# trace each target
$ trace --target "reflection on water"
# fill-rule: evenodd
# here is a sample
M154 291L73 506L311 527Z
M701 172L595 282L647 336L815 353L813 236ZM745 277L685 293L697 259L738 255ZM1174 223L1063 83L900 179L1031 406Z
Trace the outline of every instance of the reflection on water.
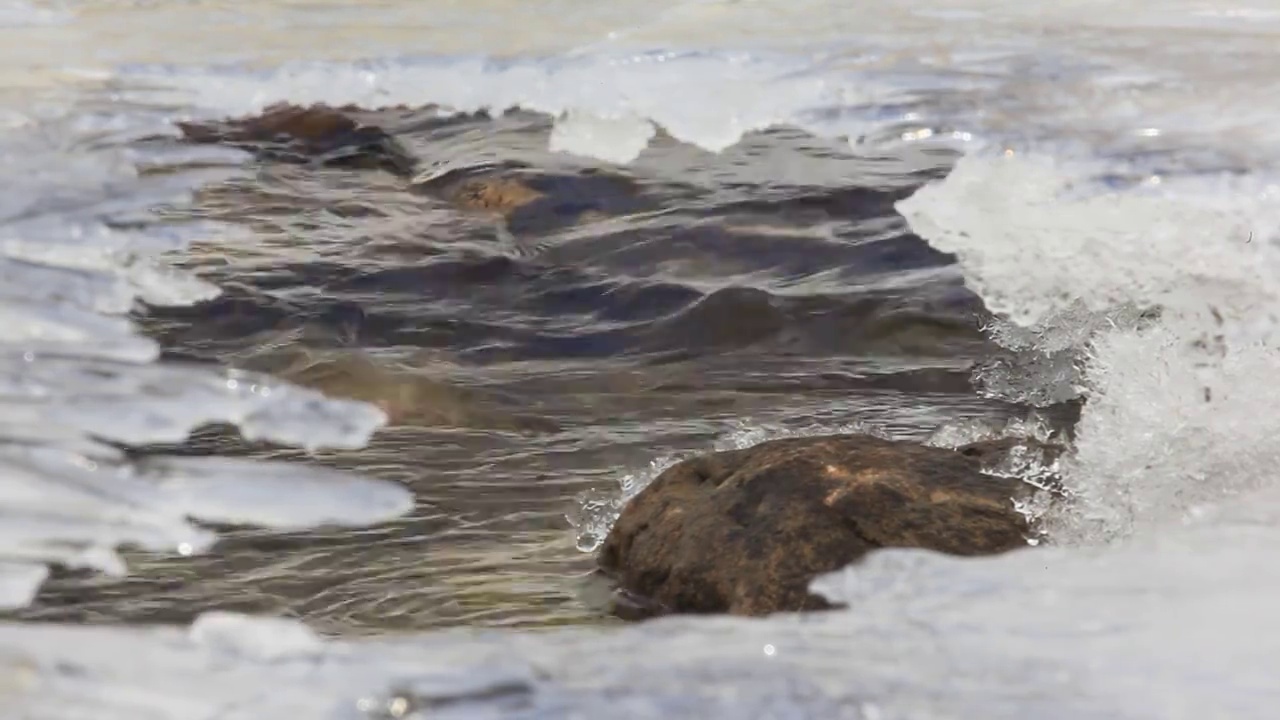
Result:
M528 113L440 120L428 109L360 113L362 121L383 125L419 162L420 178L352 164L316 166L274 151L258 157L241 176L208 186L180 219L229 221L245 230L240 236L195 247L186 264L225 289L224 296L193 308L149 311L139 318L171 358L265 371L334 395L369 401L387 412L391 424L363 451L323 453L314 459L404 483L416 493L417 509L404 520L366 530L285 534L230 528L212 555L178 560L137 556L125 581L64 574L21 617L180 622L214 607L299 615L325 630L372 632L453 624L534 625L601 621L606 614L591 557L578 550L565 514L574 515L578 495L612 491L618 477L663 455L709 448L717 438L741 428L835 427L858 421L904 437L922 437L947 419L1006 413L1006 408L974 398L968 379L971 365L992 351L977 329L980 304L962 288L949 260L907 232L891 205L946 162L859 157L801 133L778 129L717 157L662 138L625 170L548 152L548 120ZM249 446L214 427L177 451L287 457L295 452ZM786 182L758 182L771 166L786 167ZM176 140L138 140L155 152Z

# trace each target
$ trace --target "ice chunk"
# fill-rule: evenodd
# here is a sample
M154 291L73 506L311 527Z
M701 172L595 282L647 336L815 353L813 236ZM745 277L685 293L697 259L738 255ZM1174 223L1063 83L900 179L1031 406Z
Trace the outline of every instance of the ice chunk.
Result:
M0 561L0 610L24 607L31 602L48 575L48 567L41 564L30 564Z
M209 521L294 529L330 524L360 526L392 519L412 509L412 495L400 485L302 464L211 457L207 458L169 458L146 461L140 465L141 476L154 481L166 507L186 515Z
M636 159L656 134L656 130L651 121L637 117L605 118L582 112L570 112L557 119L550 137L550 149L593 157L615 163L628 163Z
M0 200L0 605L13 606L30 600L52 564L122 575L127 571L117 548L126 545L145 551L183 555L203 551L214 543L215 534L192 524L192 519L265 524L294 529L321 523L352 525L385 520L409 509L412 498L405 488L306 465L258 464L245 461L153 458L137 465L118 446L183 441L194 428L210 423L238 424L251 439L300 444L310 449L360 447L386 419L380 410L358 402L331 400L315 392L253 374L158 360L158 344L139 333L128 316L138 302L190 304L215 296L217 288L166 263L162 255L221 230L215 225L163 225L145 210L186 198L201 176L178 172L137 173L132 163L145 160L153 171L183 157L129 152L103 138L136 139L155 132L155 114L52 112L46 117L18 117L0 136L0 179L10 179Z
M322 641L316 634L300 622L285 619L253 618L239 613L219 612L202 613L192 624L188 635L194 642L215 652L227 655L231 660L270 661L285 659L304 659L318 655L323 649Z

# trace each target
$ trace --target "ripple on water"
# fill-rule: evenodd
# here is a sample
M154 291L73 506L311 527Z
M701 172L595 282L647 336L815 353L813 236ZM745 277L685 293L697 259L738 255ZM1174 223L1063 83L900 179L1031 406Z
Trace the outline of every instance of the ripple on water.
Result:
M239 426L246 437L313 447L362 445L383 420L380 412L361 404L327 399L317 392L250 373L155 361L162 350L127 314L140 303L197 304L217 295L215 286L167 266L159 254L185 248L193 237L170 224L130 216L140 208L171 200L181 183L155 182L131 169L127 115L52 114L28 117L0 139L0 155L10 187L0 207L0 365L0 473L6 477L0 496L3 601L6 607L22 607L45 577L45 564L123 575L126 567L116 548L126 545L161 554L184 555L209 549L215 536L190 522L195 516L295 527L322 522L364 522L387 519L407 511L411 498L402 486L335 473L321 478L294 465L224 465L216 458L190 459L184 466L135 463L126 447L184 440L194 427L215 421ZM268 513L255 494L267 482L297 487L292 503ZM147 127L148 115L140 111L134 120ZM310 515L295 513L310 504ZM208 502L215 487L218 503Z
M251 379L262 373L378 408L392 425L364 449L334 447L315 456L322 462L392 480L414 491L416 505L405 518L369 530L266 533L230 527L250 520L283 522L282 507L265 484L252 508L228 509L212 483L188 478L169 486L204 506L227 538L210 554L176 563L156 557L132 557L137 570L126 586L60 573L25 617L187 621L202 609L229 608L292 613L327 629L373 631L463 623L524 625L602 620L604 608L590 596L591 547L601 539L622 499L612 479L662 456L706 450L746 425L781 433L829 430L868 420L896 436L919 437L949 418L1004 412L968 394L967 367L989 350L972 317L980 309L941 255L904 230L891 204L907 190L883 185L864 159L846 155L847 176L831 175L832 149L788 129L764 134L747 144L766 156L824 168L811 181L764 188L730 178L757 161L750 150L728 159L699 158L704 166L675 182L662 168L661 154L687 165L684 145L657 138L642 163L624 171L544 151L551 123L532 112L441 119L427 109L341 112L392 130L395 140L327 118L338 144L303 132L298 141L226 125L185 129L201 143L225 141L253 158L239 177L204 187L170 222L218 222L242 229L230 242L197 242L180 264L225 290L219 297L178 308L151 308L133 317L173 362L218 362ZM248 442L216 429L189 441L174 435L146 452L285 458L255 428L291 433L289 423L239 416ZM383 155L389 146L413 151L417 165L436 169L411 181L392 166L357 161L348 150ZM364 517L377 515L335 495L336 506L308 502L293 509L318 522L342 506ZM154 136L142 141L151 153L180 156L181 141ZM598 498L599 507L564 517L580 493ZM356 406L328 416L341 423Z

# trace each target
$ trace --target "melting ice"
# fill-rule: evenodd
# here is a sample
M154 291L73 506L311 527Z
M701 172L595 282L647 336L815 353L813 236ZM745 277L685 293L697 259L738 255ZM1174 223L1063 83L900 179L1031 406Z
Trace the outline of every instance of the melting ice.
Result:
M122 575L127 571L115 549L128 543L153 552L186 554L204 550L216 539L191 519L294 527L324 523L367 523L396 516L409 508L409 493L397 486L294 465L234 462L219 458L129 461L120 447L182 441L197 426L216 422L238 425L245 437L316 447L360 447L384 419L379 411L361 404L334 400L268 378L157 361L157 344L137 333L127 315L137 302L191 303L211 297L218 289L166 267L162 253L181 250L190 239L188 230L155 223L122 225L133 204L169 202L171 187L162 194L111 150L76 149L96 128L70 107L28 115L0 137L0 154L8 187L0 204L0 605L11 607L27 603L47 573L47 562ZM137 195L129 204L121 196Z
M1 91L0 174L10 186L0 204L0 604L26 603L51 561L125 573L114 548L125 541L161 552L196 552L213 541L191 518L283 525L371 522L405 510L409 500L400 488L300 468L223 461L127 463L114 445L177 440L201 422L236 422L248 436L319 447L360 445L382 418L368 406L330 401L271 380L154 362L156 347L134 333L124 314L135 301L193 302L215 290L166 268L161 253L183 247L183 232L152 223L111 226L106 220L179 198L187 189L136 173L133 160L90 138L154 131L170 106L208 115L244 112L276 100L447 105L458 110L519 106L555 115L557 148L621 163L636 158L655 129L713 151L730 147L747 132L780 123L847 140L852 153L944 143L967 153L952 174L899 205L915 233L958 257L968 283L1005 321L995 334L1019 359L982 379L987 392L1039 404L1081 395L1086 401L1074 451L1060 469L1073 501L1048 515L1050 548L995 558L959 560L917 551L886 551L814 585L849 611L763 620L674 619L622 629L483 635L436 634L370 642L325 641L286 621L209 615L187 630L0 625L0 702L24 718L327 717L619 717L1078 718L1270 718L1280 697L1274 548L1280 544L1276 446L1277 187L1280 14L1267 3L1131 0L1069 3L805 2L617 2L603 8L563 0L536 17L497 1L441 9L433 27L419 5L265 4L252 24L215 25L215 4L149 3L90 16L74 1L55 13L19 1L0 6L6 77L31 94ZM256 66L243 63L247 33L262 40ZM165 42L169 28L201 27L201 35ZM307 500L286 506L273 500L284 486Z

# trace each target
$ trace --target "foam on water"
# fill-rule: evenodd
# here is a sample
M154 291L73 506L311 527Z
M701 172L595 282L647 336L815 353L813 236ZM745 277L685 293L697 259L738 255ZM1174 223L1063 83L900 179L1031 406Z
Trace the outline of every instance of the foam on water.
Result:
M967 561L916 551L887 551L815 583L815 589L852 609L801 618L667 620L617 631L578 631L530 636L449 634L357 643L323 642L295 625L221 615L204 618L188 632L0 625L0 702L31 718L327 717L608 717L1093 718L1270 718L1280 697L1271 670L1280 660L1280 626L1271 605L1280 583L1270 550L1280 543L1280 484L1275 483L1275 342L1280 205L1276 203L1280 132L1271 111L1280 95L1280 15L1258 1L1211 8L1192 0L1059 3L807 2L619 3L576 33L558 33L554 20L528 29L539 55L490 60L486 41L512 36L510 26L416 49L438 55L352 61L299 56L274 66L143 64L102 72L121 101L178 105L206 115L248 112L278 99L371 105L438 103L456 111L519 106L557 116L555 148L621 163L635 158L658 130L710 150L725 150L751 131L782 123L850 141L850 152L945 142L968 153L952 174L899 204L915 232L958 258L970 287L1004 317L992 332L1011 354L981 372L984 392L1041 405L1084 397L1075 450L1058 467L1068 500L1027 509L1045 522L1050 549ZM335 404L267 379L150 363L157 351L118 314L138 296L192 302L210 289L137 262L183 240L165 228L109 229L99 216L169 200L178 187L143 185L128 160L67 142L74 126L8 113L0 153L26 191L0 196L0 275L23 289L0 296L4 484L0 489L0 602L24 603L51 561L121 572L115 544L195 551L212 541L189 517L262 523L361 522L392 514L408 500L395 489L271 466L216 460L131 466L111 444L176 439L197 422L236 421L252 436L316 445L361 443L380 419L363 406ZM992 429L946 428L932 441L951 445ZM276 494L303 483L308 502L285 508ZM623 497L659 471L661 463L623 483ZM608 527L580 529L589 547ZM993 430L1035 436L1035 426Z

